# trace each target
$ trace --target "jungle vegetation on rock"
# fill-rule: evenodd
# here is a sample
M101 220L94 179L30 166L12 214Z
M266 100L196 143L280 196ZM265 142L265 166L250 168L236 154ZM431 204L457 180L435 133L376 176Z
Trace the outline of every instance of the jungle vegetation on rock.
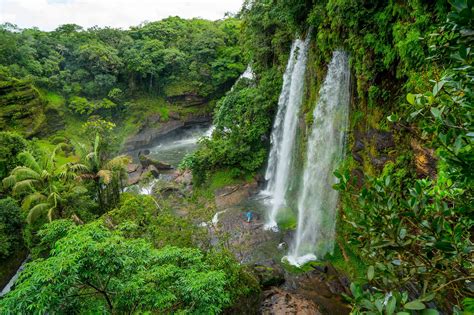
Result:
M9 23L0 26L0 253L0 287L6 285L26 256L29 260L11 291L0 299L0 314L180 313L205 314L264 312L268 289L289 290L283 281L330 267L344 275L346 289L338 298L347 314L474 314L474 246L473 242L474 204L474 65L474 0L361 1L337 0L245 0L239 14L216 21L173 17L132 27L127 30L97 27L86 29L69 23L47 33L38 29L21 29ZM296 268L279 261L271 267L245 263L240 255L244 250L230 241L237 231L218 232L219 197L262 183L270 146L270 136L292 40L311 36L305 75L303 103L298 118L294 178L301 174L318 97L333 51L344 50L350 57L351 97L345 156L335 172L339 194L335 250L321 260ZM213 135L199 141L198 149L183 159L172 180L162 180L151 167L139 181L158 181L150 195L138 194L127 187L137 158L127 144L130 138L212 119ZM297 222L289 206L289 214L281 224L286 239ZM322 314L332 314L323 304L317 307ZM249 65L252 77L239 77ZM288 198L296 198L296 185ZM281 279L273 274L283 268Z

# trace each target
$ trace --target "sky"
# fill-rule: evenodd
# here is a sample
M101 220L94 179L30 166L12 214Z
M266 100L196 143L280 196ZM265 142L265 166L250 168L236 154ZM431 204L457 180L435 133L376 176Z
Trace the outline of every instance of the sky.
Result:
M185 18L197 17L214 20L222 18L226 12L237 13L244 0L0 0L0 24L7 22L15 24L21 28L37 27L42 30L50 31L63 24L72 23L80 25L86 28L94 26L106 26L124 28L137 25L145 21L155 21L171 16L179 16Z

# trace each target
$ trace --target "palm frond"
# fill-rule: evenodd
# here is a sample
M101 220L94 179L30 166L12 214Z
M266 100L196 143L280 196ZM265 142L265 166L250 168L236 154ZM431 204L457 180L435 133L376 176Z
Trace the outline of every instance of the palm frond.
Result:
M113 175L111 171L109 170L100 170L97 174L102 180L106 185L110 183L112 179L112 175Z
M71 163L67 163L67 164L60 166L56 171L57 176L61 179L65 181L74 180L77 176L77 174L73 171L71 169L70 164L73 164Z
M56 210L56 207L52 207L48 210L48 214L47 214L49 222L52 222L53 218L54 210Z
M12 187L16 184L17 180L16 181L16 176L12 175L10 175L2 180L2 181L4 188L8 188Z
M99 133L96 133L96 135L94 143L94 153L97 157L99 155L99 151L100 139Z
M41 203L36 205L32 208L30 210L27 217L27 223L31 224L32 222L36 221L38 217L45 214L45 213L51 206L49 203L45 202L46 203Z
M47 197L42 194L38 192L35 192L29 195L24 198L22 203L22 207L24 210L28 210L33 207L31 206L33 205L44 202L47 200Z
M68 167L70 170L71 171L75 173L85 173L90 172L90 170L88 166L84 164L78 163L68 163Z
M42 170L38 162L32 154L28 151L24 151L18 154L18 159L22 162L23 166L26 166L35 171L39 174Z
M77 194L81 194L86 193L88 192L87 188L83 187L85 186L79 185L74 185L71 189L71 191Z
M12 190L13 194L20 194L31 191L34 191L34 184L38 181L30 179L29 179L21 181L15 183L17 184L14 185Z
M75 152L79 157L84 158L87 153L87 149L86 145L73 139L70 140Z
M18 182L19 181L27 179L31 179L40 180L40 174L34 170L28 167L24 166L18 166L20 167L16 167L12 172L12 176L13 174L16 178Z

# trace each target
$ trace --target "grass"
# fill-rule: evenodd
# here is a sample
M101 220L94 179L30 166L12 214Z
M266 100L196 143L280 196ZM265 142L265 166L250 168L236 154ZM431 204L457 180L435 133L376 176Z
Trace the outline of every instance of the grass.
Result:
M253 179L254 175L253 173L244 174L243 176L235 176L229 169L225 169L214 172L206 182L204 185L213 191L220 188L227 186L233 185L242 184L249 182Z
M62 110L65 105L65 101L64 97L60 95L53 92L47 91L49 92L43 92L42 90L41 94L43 97L48 103L48 107L58 110Z

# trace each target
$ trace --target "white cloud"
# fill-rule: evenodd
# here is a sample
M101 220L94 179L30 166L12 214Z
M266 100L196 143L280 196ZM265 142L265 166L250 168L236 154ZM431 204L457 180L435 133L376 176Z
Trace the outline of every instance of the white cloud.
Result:
M243 0L127 0L0 0L0 23L10 22L22 28L37 27L43 30L52 30L61 24L74 23L87 28L95 25L127 28L145 21L153 21L162 19L169 16L179 16L185 18L199 17L214 20L222 18L226 12L236 13L241 7Z

